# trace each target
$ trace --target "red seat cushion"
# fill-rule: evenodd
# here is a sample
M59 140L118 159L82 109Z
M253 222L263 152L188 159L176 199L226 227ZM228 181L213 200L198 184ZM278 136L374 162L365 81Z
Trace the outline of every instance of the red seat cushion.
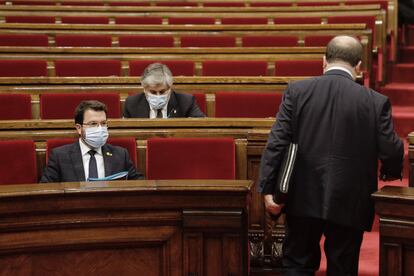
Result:
M55 40L55 42L56 46L61 47L111 47L112 45L112 37L109 35L56 35Z
M233 138L151 138L147 140L147 179L235 179L235 146Z
M321 47L325 47L334 36L335 35L311 35L309 36L305 36L304 41L304 46L310 46L317 47L315 46Z
M295 36L283 36L261 35L249 35L247 36L243 36L242 39L242 46L245 47L287 47L298 46L298 38Z
M0 184L23 184L36 183L38 182L36 158L35 145L32 140L11 140L9 141L0 141Z
M121 61L117 60L55 60L55 66L56 76L67 77L77 76L80 77L98 77L111 76L121 76Z
M222 24L228 24L226 25L233 24L235 25L240 24L266 24L268 23L268 19L264 17L230 17L228 18L222 18L221 21Z
M323 64L322 60L281 60L275 62L275 75L278 76L318 76L323 74Z
M60 5L73 6L102 6L105 4L101 1L64 1L60 3L62 4Z
M53 93L46 93L40 95L40 115L42 119L70 119L74 118L74 112L79 103L84 100L97 100L103 103L107 106L108 111L107 118L120 118L121 114L120 109L120 97L118 93L61 93L57 94Z
M243 2L229 2L223 1L225 2L207 2L203 3L203 6L206 7L244 7L245 5L245 3Z
M107 17L95 17L87 16L89 17L83 16L63 16L61 19L62 23L65 24L109 24L109 18Z
M267 76L267 62L263 61L204 61L202 64L202 75L205 76Z
M0 120L9 120L28 119L32 119L31 96L28 94L0 94Z
M51 24L55 23L55 17L51 16L5 16L5 22L8 23L46 23Z
M377 41L376 40L376 35L375 20L376 22L375 16L331 16L327 18L327 22L333 24L340 24L361 23L365 23L368 29L371 29L373 34L373 42Z
M48 36L44 34L0 34L0 46L20 46L41 47L47 47L48 45Z
M162 24L162 18L160 17L127 17L123 16L125 17L116 17L115 19L115 23L118 24L143 24L158 25Z
M235 47L236 45L236 38L232 36L218 35L206 35L202 36L204 35L195 36L197 35L187 36L185 35L181 37L181 47Z
M14 0L12 1L12 5L56 5L56 3L52 1L33 1L17 0L18 1Z
M340 4L339 0L338 2L299 2L298 1L297 6L335 6Z
M168 20L169 24L194 24L199 25L206 24L211 25L215 24L215 20L214 18L206 17L170 17Z
M252 7L288 7L292 6L292 3L290 2L251 2L250 5Z
M275 117L282 99L282 93L277 94L275 93L243 92L217 92L215 95L215 117L257 118Z
M185 7L187 6L194 7L198 5L196 2L177 2L170 1L166 2L156 2L156 6L174 7Z
M141 76L145 68L149 65L153 63L158 62L165 64L171 71L174 76L194 76L195 70L195 66L193 61L179 60L166 60L162 61L144 60L133 60L129 62L129 76Z
M174 37L170 35L125 35L123 36L119 36L119 46L122 47L174 47Z
M124 1L126 2L109 2L109 6L149 6L152 4L149 2L128 2Z
M47 63L45 60L0 60L0 77L33 77L48 76Z
M321 18L319 17L276 17L278 18L274 18L274 24L321 24Z

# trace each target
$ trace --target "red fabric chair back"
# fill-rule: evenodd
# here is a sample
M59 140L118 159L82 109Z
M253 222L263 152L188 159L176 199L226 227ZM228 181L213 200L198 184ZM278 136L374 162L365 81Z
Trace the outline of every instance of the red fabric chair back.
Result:
M195 100L198 106L203 113L206 114L206 98L205 94L201 93L192 93L192 94L195 98Z
M209 35L202 36L204 35L196 36L197 35L187 36L185 35L181 37L181 47L235 47L236 45L236 38L232 36L224 35L215 36Z
M170 35L125 35L123 36L119 36L119 46L122 47L174 47L174 37Z
M297 6L336 6L340 4L339 0L338 2L299 2L298 1Z
M48 76L47 63L45 60L0 60L0 77L35 77Z
M373 38L374 43L376 40L376 35L375 20L376 22L375 16L332 16L327 18L327 22L333 24L339 24L362 23L360 24L365 23L367 27L367 28L372 30Z
M275 76L318 76L323 74L323 63L322 59L320 60L281 60L275 62Z
M67 77L71 77L75 76L82 77L94 77L117 76L121 76L121 61L117 60L55 60L55 68L56 76Z
M149 2L109 2L109 6L151 6L151 3Z
M5 22L8 23L42 23L51 24L55 23L55 17L51 16L5 16Z
M215 20L214 18L206 17L169 17L168 20L169 24L188 24L201 25L205 24L209 25L213 25L215 24Z
M37 183L38 181L36 158L35 145L32 140L10 140L8 141L0 141L0 184L24 184Z
M109 137L107 143L127 149L130 156L131 161L133 162L135 166L137 166L137 162L136 143L135 138L129 137L128 138L116 137L115 138ZM55 139L51 139L47 140L46 145L46 162L48 161L48 157L50 154L52 149L59 147L64 145L73 143L79 139L77 138L59 138Z
M141 60L134 60L129 62L129 76L141 76L145 68L152 63L159 62L165 64L171 71L174 76L194 76L195 72L195 66L193 61L179 60L167 60L161 61Z
M0 46L21 46L42 47L47 47L48 45L48 36L43 34L0 34Z
M115 23L118 24L143 24L158 25L162 24L162 18L158 17L116 17L115 19Z
M196 2L172 2L168 1L170 2L156 2L156 6L173 7L185 7L189 6L190 7L194 7L198 5Z
M151 138L147 140L147 158L146 162L147 174L147 179L235 179L235 144L233 138Z
M282 93L278 94L272 93L246 92L217 92L215 95L215 117L223 117L246 118L260 118L275 117L282 99Z
M304 39L304 46L317 47L325 47L334 36L332 35L312 35L308 36L305 36Z
M245 47L287 47L298 46L298 38L295 36L282 36L262 35L250 35L242 37L242 46Z
M112 45L112 37L109 35L56 35L55 39L55 43L57 47L111 47Z
M345 1L345 5L368 5L379 4L381 7L381 9L386 10L388 9L388 1L384 0L385 1L379 0L352 0L350 1Z
M0 94L0 120L13 120L28 119L26 120L32 119L31 96L28 94Z
M274 24L321 24L321 17L276 17L278 18L274 18Z
M83 16L63 16L61 19L62 23L65 24L109 24L109 18L107 17L95 17L87 16L89 17Z
M49 5L55 5L55 2L51 1L23 1L17 0L19 1L13 0L12 3L12 5Z
M264 24L264 25L268 23L268 19L264 17L229 17L227 18L222 18L221 21L222 24L226 25L235 24L233 25L242 24Z
M74 118L74 112L79 103L84 100L97 100L105 104L107 107L108 112L107 115L108 118L121 118L120 105L120 97L118 93L61 93L57 94L53 93L46 93L40 95L40 115L42 119L70 119Z
M203 6L206 7L244 7L245 5L245 3L243 2L227 2L223 1L225 2L207 2L203 3Z
M202 64L202 75L205 76L267 76L267 61L204 61Z
M62 4L60 5L69 6L104 6L104 3L101 1L64 1L60 3Z
M289 2L251 2L250 5L252 7L289 7L293 5Z

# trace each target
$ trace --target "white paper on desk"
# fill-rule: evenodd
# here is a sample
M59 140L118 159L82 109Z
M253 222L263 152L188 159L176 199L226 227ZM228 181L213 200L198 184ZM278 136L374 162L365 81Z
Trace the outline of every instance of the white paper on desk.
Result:
M101 178L88 178L87 182L88 181L107 181L118 180L122 180L120 179L126 180L128 175L128 171L124 171L114 174Z

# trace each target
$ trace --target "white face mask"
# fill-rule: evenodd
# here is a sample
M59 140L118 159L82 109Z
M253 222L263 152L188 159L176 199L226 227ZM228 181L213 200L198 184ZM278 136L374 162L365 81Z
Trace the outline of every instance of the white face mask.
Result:
M156 110L161 109L168 103L169 97L169 93L166 93L162 95L157 95L149 93L146 93L147 101L148 101L151 108Z
M84 141L90 146L95 149L102 147L106 142L108 138L109 134L108 133L107 127L97 126L99 127L93 127L85 128L85 134Z

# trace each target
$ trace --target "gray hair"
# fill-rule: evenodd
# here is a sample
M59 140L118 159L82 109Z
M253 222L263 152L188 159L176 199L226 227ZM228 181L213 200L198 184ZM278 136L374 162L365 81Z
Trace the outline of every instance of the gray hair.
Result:
M173 78L172 74L170 70L166 65L159 63L152 63L146 67L141 77L141 84L143 87L152 86L165 85L169 87L172 87L173 82Z

